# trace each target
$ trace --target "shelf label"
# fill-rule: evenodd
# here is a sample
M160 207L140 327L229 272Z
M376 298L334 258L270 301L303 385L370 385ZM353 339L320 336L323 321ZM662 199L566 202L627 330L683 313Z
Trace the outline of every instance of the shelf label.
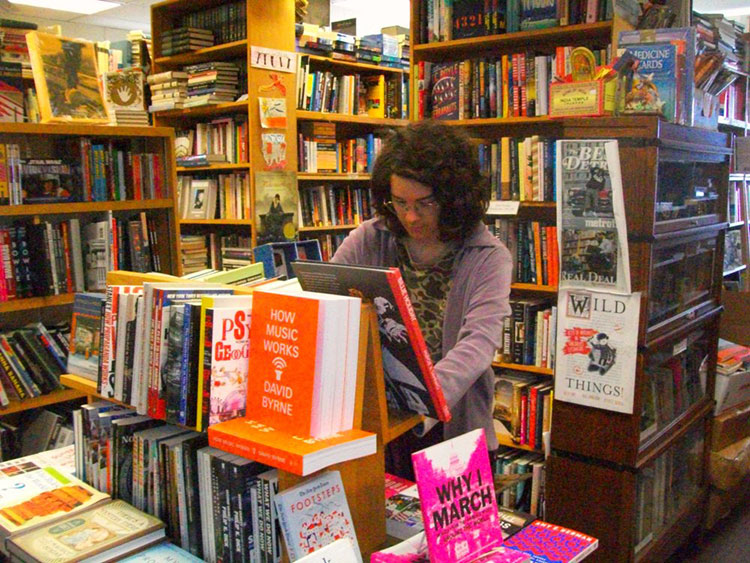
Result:
M495 200L491 200L486 213L488 215L517 215L520 205L520 201Z
M295 73L297 65L296 61L297 54L294 52L272 49L256 46L251 46L251 67L260 68L288 73Z

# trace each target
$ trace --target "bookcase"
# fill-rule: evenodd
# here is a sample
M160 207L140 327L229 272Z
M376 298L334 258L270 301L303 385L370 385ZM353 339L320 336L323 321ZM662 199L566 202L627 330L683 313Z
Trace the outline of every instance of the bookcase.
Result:
M583 530L599 538L600 548L591 560L610 561L661 561L683 542L700 522L707 491L706 466L712 407L726 221L726 192L731 142L726 134L664 123L655 118L566 122L564 136L574 138L618 138L628 233L632 290L642 292L633 414L617 413L555 400L551 439L552 452L547 465L547 520Z
M17 155L25 164L34 158L39 162L61 160L73 167L81 166L82 172L69 174L73 181L71 201L46 203L43 197L32 197L33 178L29 175L13 188L12 182L19 178L10 171L11 164L3 160L6 190L14 190L28 201L16 205L0 204L0 227L16 231L41 225L56 233L64 223L67 229L72 219L80 224L82 235L87 225L107 219L123 229L128 220L137 219L150 232L142 234L151 237L153 260L148 269L158 265L162 272L177 272L175 208L172 195L175 176L173 152L173 131L166 128L10 123L0 123L0 145L17 147ZM75 291L92 290L91 285L72 272L77 262L83 275L99 265L86 262L85 236L76 242L70 232L61 229L62 234L49 267L38 265L48 260L48 249L18 238L4 243L3 251L11 257L12 271L8 272L6 267L5 278L18 278L18 267L25 271L24 260L30 263L35 276L40 276L54 268L59 276L55 285L34 285L21 291L20 285L16 285L17 297L0 302L0 327L4 330L21 327L33 321L56 323L69 321ZM80 150L87 143L109 147L104 153L110 157L119 150L123 162L135 159L146 166L145 154L152 155L151 179L157 176L158 192L143 192L141 199L133 199L135 184L149 178L140 174L137 181L132 166L120 169L124 190L116 200L112 197L116 178L115 165L111 162L92 178L86 176L84 161L90 162L91 154ZM85 394L75 389L65 389L11 403L0 410L0 416L81 397ZM96 192L99 175L104 183L100 185L104 192ZM28 244L25 256L22 244Z
M750 287L750 277L747 272L750 261L750 223L748 219L748 175L738 170L733 159L729 174L727 222L729 223L726 238L723 275L725 283L733 286L737 289L747 291ZM750 82L750 75L740 71L734 71L739 75L734 83L725 93L718 118L719 130L728 133L736 146L736 139L747 136L750 124L747 109L748 86Z
M254 175L256 171L268 170L264 163L258 97L286 98L287 123L295 124L294 86L295 74L263 69L252 65L251 50L255 46L290 52L294 52L294 1L272 1L252 0L248 2L200 0L168 0L151 6L152 35L155 52L152 73L179 71L186 65L213 62L235 62L239 68L240 90L247 92L246 99L154 113L154 125L188 129L199 123L206 123L227 118L247 125L238 133L237 142L247 146L247 159L240 162L211 163L200 167L177 167L177 175L216 179L219 174L247 173L251 189L246 219L218 219L178 220L179 234L202 234L207 231L215 237L231 235L250 238L253 247L256 241L258 216L254 204ZM221 33L226 42L195 51L163 57L161 36L164 31L183 26L191 14L208 13L210 8L214 21L204 21L201 25L214 27L219 31L230 20L234 21L232 34ZM280 170L297 171L296 136L293 125L285 129L286 160ZM241 36L242 26L236 24L238 19L244 19L246 34Z

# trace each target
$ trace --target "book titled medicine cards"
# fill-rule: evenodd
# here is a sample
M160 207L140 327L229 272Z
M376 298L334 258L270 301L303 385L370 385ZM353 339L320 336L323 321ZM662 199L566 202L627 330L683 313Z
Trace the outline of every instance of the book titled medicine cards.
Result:
M327 471L296 486L278 493L275 497L276 507L290 560L294 561L342 538L349 538L353 542L357 562L362 562L354 528L341 477L339 471Z
M502 528L496 502L493 479L484 430L478 429L411 454L420 498L426 536L429 548L430 561L437 562L451 561L456 563L469 562L503 544Z
M558 400L625 413L632 413L635 381L640 303L640 292L625 295L579 289L561 289L558 294L557 355L554 396Z

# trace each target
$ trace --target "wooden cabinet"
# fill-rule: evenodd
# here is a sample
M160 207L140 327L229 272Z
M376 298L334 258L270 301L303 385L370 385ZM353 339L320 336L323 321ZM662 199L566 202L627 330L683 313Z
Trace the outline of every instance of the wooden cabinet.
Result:
M23 189L24 204L0 206L0 227L5 232L16 232L21 239L20 229L43 225L51 235L48 247L29 245L27 257L35 276L42 275L39 264L48 260L52 262L44 272L56 267L57 284L22 289L18 284L16 297L0 302L0 330L16 329L36 320L48 323L69 322L75 292L95 289L84 279L76 278L73 272L77 261L84 278L91 265L87 261L85 229L90 223L107 221L109 236L123 248L124 266L132 267L133 253L143 252L130 240L131 232L125 226L136 220L155 237L148 269L158 265L162 272L174 273L177 269L176 229L173 193L175 174L173 151L174 137L171 129L148 127L124 127L11 123L0 123L0 145L18 147L18 155L27 165L31 159L50 162L60 161L71 167L73 201L54 203L37 203L29 190L35 178L22 176L17 194ZM64 389L39 396L11 402L9 406L0 409L0 416L81 397L82 392ZM23 262L23 248L19 237L15 249L13 239L4 241L4 252L16 252L18 261ZM143 190L142 198L135 197L136 183L150 181L154 191ZM147 176L134 173L133 159L150 168ZM83 148L88 142L103 147L100 158ZM22 266L11 259L11 272L5 267L5 278L14 277ZM111 160L120 154L120 166L129 161L130 165L120 168ZM123 191L113 192L118 177ZM72 235L71 220L76 221L76 235ZM56 259L48 258L53 247ZM89 178L84 170L91 163Z
M651 561L665 558L699 523L707 491L705 475L709 419L711 415L722 279L728 165L731 152L730 139L724 134L669 124L654 118L623 119L613 130L610 122L581 122L565 127L565 137L618 139L628 233L632 290L642 292L633 414L616 413L555 400L547 486L547 520L582 530L600 539L600 548L591 558L598 561Z

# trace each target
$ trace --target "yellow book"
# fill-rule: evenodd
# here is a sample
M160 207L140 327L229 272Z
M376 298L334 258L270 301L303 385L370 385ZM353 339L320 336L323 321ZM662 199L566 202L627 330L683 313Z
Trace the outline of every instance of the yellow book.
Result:
M501 199L506 200L512 200L511 188L510 143L511 141L510 137L501 137Z
M6 146L4 143L0 143L0 201L5 201L6 204L9 199L8 171L7 164L7 157Z
M365 78L366 90L366 103L367 115L374 118L385 118L385 75L378 75Z

